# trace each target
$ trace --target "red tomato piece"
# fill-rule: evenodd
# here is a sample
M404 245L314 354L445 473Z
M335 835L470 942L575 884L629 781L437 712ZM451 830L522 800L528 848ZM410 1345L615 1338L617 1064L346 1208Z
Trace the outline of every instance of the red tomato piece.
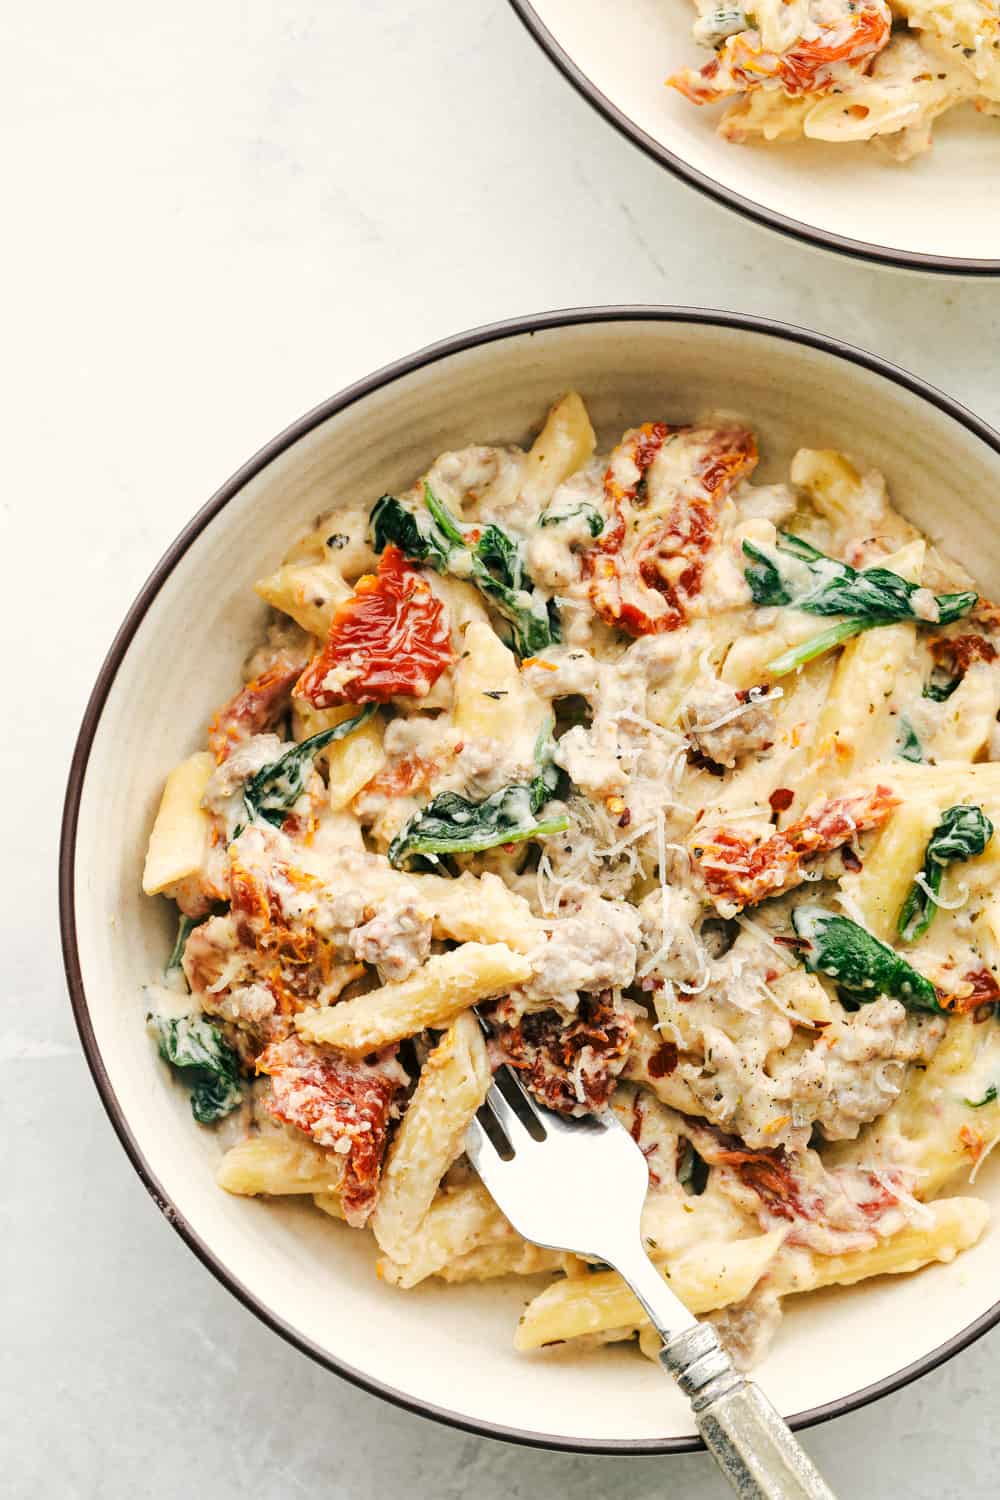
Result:
M334 1151L343 1162L341 1202L347 1222L358 1228L365 1224L375 1204L389 1126L397 1094L409 1081L391 1048L369 1061L354 1061L330 1049L305 1043L294 1036L268 1047L257 1059L257 1071L271 1076L271 1090L264 1103L274 1119L297 1127L323 1148Z
M633 1020L614 1002L610 990L597 995L581 994L577 1015L569 1023L554 1010L527 1013L512 1021L510 1002L500 1001L491 1014L492 1046L502 1060L521 1072L526 1086L550 1109L576 1116L606 1108L629 1055L635 1029Z
M380 771L363 788L366 793L393 797L411 794L428 787L438 767L437 763L419 755L414 751L403 756Z
M605 490L614 516L599 541L584 555L583 566L591 580L591 597L596 611L605 622L638 636L677 629L685 622L702 585L706 557L714 541L719 507L735 485L755 468L758 454L754 437L746 428L670 428L662 424L648 424L629 433L612 456L605 479ZM647 516L646 474L659 453L668 444L672 461L670 483L678 496L669 511Z
M963 975L957 989L940 997L942 1006L948 1011L954 1013L966 1013L983 1007L996 1005L1000 1000L1000 986L994 974L983 965L969 970Z
M750 29L727 38L716 57L700 69L683 69L667 81L692 102L701 105L777 83L790 96L829 92L837 80L832 68L839 63L858 64L858 73L865 71L863 65L886 46L891 34L891 20L887 6L878 2L835 21L819 24L817 36L808 40L800 38L781 54L763 49L759 32Z
M830 852L850 842L856 834L882 826L899 801L885 786L877 786L872 792L828 800L809 810L803 817L759 843L739 831L722 827L699 833L693 841L692 853L710 897L729 914L793 887L803 878L802 860Z
M956 636L940 638L931 642L930 650L936 664L956 676L963 676L974 662L981 661L988 664L995 661L997 654L995 646L983 636L975 634L964 634Z
M799 1217L808 1219L817 1217L824 1205L821 1199L803 1194L801 1185L795 1178L783 1148L753 1150L739 1146L719 1148L712 1156L712 1163L733 1167L741 1180L755 1191L772 1215L789 1220Z
M409 563L400 549L391 545L384 548L377 574L361 577L352 596L336 611L324 649L312 660L296 684L295 693L318 709L345 703L385 702L397 695L424 697L453 658L448 618L443 602L435 595L423 574Z
M786 92L791 95L821 92L833 85L833 79L828 70L833 63L865 61L885 47L890 37L891 21L882 9L869 8L848 17L840 23L822 29L819 38L801 41L781 56L777 74Z
M321 882L314 876L269 855L262 839L256 839L256 831L245 833L242 840L230 848L230 883L231 911L239 944L257 954L262 981L274 995L279 1013L290 1016L320 996L341 962L336 945L318 932L310 919L310 903L295 898L312 895L319 905L323 896ZM285 905L291 904L291 916Z
M303 661L282 652L261 674L248 683L216 713L209 727L207 744L220 764L225 761L237 745L253 736L271 730L289 706L293 686L302 670Z

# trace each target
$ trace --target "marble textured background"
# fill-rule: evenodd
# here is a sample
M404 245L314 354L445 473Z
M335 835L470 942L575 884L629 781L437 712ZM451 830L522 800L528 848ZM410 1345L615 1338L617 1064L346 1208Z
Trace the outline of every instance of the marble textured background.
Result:
M521 1450L440 1429L355 1391L281 1344L218 1286L161 1220L114 1140L81 1057L63 986L55 917L57 818L73 737L100 660L136 588L192 510L267 437L324 396L388 359L465 326L547 307L605 301L684 302L765 314L829 331L900 361L999 422L1000 392L994 377L1000 283L922 280L823 255L753 227L678 184L613 133L558 78L501 0L338 0L322 7L303 0L179 0L159 8L112 0L96 8L56 0L8 10L2 23L3 315L5 674L4 1002L0 1014L0 1133L6 1162L1 1207L0 1473L10 1497L213 1497L451 1500L573 1495L575 1500L723 1494L707 1459L589 1459ZM1000 1333L911 1388L806 1437L841 1497L961 1500L997 1493Z

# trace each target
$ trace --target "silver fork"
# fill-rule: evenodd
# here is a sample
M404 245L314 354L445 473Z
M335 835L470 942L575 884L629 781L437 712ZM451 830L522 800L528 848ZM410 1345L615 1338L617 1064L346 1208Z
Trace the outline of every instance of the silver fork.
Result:
M467 1130L466 1153L494 1199L518 1232L535 1244L595 1257L616 1269L633 1291L664 1343L658 1359L690 1400L700 1435L732 1486L744 1500L836 1500L777 1411L755 1385L736 1371L711 1325L698 1322L667 1285L641 1245L640 1216L648 1185L647 1161L634 1140L613 1113L570 1120L536 1105L509 1067L499 1069L485 1103Z

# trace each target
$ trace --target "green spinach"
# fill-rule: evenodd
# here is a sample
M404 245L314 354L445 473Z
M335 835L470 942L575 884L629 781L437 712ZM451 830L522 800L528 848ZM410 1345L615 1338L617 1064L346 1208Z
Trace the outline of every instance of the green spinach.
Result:
M275 761L264 766L247 780L243 794L244 805L250 822L263 821L277 827L281 826L288 812L303 793L316 755L327 746L348 736L370 719L375 711L375 704L368 704L358 714L293 745Z
M539 526L544 528L578 518L585 519L592 538L596 538L600 536L605 526L605 518L596 507L584 501L566 510L545 512L538 519Z
M207 915L197 918L192 918L182 914L179 920L177 936L164 969L164 977L168 978L176 972L181 970L184 951L189 937L194 929L207 919Z
M148 1024L156 1038L161 1056L174 1068L191 1091L191 1112L198 1123L209 1124L223 1118L242 1102L243 1092L237 1054L224 1040L218 1028L199 1017L169 1018L153 1014L147 1017Z
M948 700L959 684L962 677L950 675L936 667L922 689L922 697L937 702L942 702Z
M899 734L896 747L896 756L911 763L924 764L923 751L920 740L909 718L905 715L901 715L899 723Z
M802 945L797 956L809 971L831 977L856 1003L868 1003L883 994L898 998L908 1010L943 1012L933 984L890 947L876 938L862 926L846 917L815 906L801 905L792 913L792 925Z
M914 609L914 597L922 587L883 567L871 567L860 571L827 556L802 539L781 531L775 548L765 548L744 539L743 551L750 564L743 570L754 601L758 606L789 606L816 616L844 616L841 621L785 652L766 665L771 676L782 676L862 632L903 620L938 624L949 623L969 612L979 600L973 591L935 596L938 616L934 622L925 621Z
M920 880L913 883L897 919L897 931L904 941L911 942L923 936L929 928L938 908L935 898L939 892L944 871L949 864L975 857L983 853L993 834L993 824L980 807L956 804L945 811L926 846Z
M995 1101L1000 1093L997 1084L991 1083L987 1088L982 1098L976 1101L965 1099L964 1102L971 1108L978 1109Z
M544 837L566 830L570 821L565 815L544 819L537 818L543 806L556 795L560 785L560 771L551 759L552 743L548 727L539 738L536 754L539 770L531 782L508 785L480 802L475 802L453 791L442 792L410 819L390 845L387 858L392 865L399 866L416 854L431 857L483 851L500 845Z
M426 481L423 486L425 511L417 515L392 495L383 495L374 505L370 520L373 545L379 552L389 543L397 545L408 557L425 562L441 574L449 574L470 582L486 596L509 624L513 649L521 658L536 654L561 639L557 610L536 592L524 566L520 544L496 523L478 527L464 526L433 493Z
M679 1143L683 1151L677 1171L677 1183L690 1195L699 1196L704 1192L708 1182L709 1172L709 1165L700 1155L689 1141L682 1137Z

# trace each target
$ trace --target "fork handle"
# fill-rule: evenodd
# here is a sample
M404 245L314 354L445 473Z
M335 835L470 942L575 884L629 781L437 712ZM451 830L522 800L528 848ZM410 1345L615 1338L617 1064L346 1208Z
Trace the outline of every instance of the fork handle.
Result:
M689 1399L703 1440L741 1500L836 1500L783 1419L757 1387L736 1371L711 1325L701 1324L678 1335L665 1344L659 1356L661 1364L673 1376Z

